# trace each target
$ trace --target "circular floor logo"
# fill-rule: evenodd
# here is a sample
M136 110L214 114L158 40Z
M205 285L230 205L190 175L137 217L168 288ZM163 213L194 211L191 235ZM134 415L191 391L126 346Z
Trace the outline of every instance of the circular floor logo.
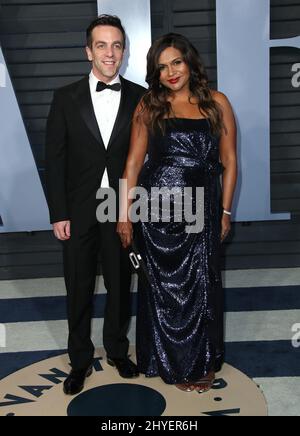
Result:
M108 365L104 359L96 359L92 376L87 379L85 389L78 395L72 398L63 394L62 384L70 369L67 355L62 355L36 363L13 374L0 381L0 416L139 416L267 416L267 408L265 399L262 393L255 383L239 371L228 365L224 365L222 372L218 373L213 389L207 393L203 394L182 392L171 385L166 385L158 378L147 378L143 376L129 381L120 378L116 370Z

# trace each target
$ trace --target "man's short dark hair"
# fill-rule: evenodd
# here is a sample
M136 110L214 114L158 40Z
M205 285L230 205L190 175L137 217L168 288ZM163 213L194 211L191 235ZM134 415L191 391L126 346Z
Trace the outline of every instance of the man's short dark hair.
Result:
M87 44L87 45L91 50L92 48L92 41L93 43L92 34L93 30L98 26L110 26L118 28L121 32L123 36L123 47L125 50L126 42L126 33L124 28L119 17L111 15L103 14L102 14L90 24L86 32Z

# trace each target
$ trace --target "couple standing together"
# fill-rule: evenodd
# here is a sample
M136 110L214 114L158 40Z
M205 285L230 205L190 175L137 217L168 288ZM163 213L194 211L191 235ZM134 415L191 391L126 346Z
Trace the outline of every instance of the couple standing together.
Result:
M98 252L101 253L102 269L107 295L104 318L103 339L108 364L116 368L122 378L133 378L142 373L149 377L160 376L165 382L185 391L205 392L211 388L217 371L221 368L224 356L223 341L223 297L220 266L220 245L230 230L230 213L236 181L236 128L232 109L225 95L209 88L206 73L197 51L184 36L170 34L156 40L148 52L147 78L148 90L121 77L119 73L125 51L126 35L120 20L115 16L101 15L87 29L87 56L92 65L90 76L55 92L47 124L46 167L48 203L55 236L63 243L64 274L67 291L67 307L69 331L68 348L72 369L64 384L64 393L72 395L80 392L93 368L94 348L91 338L91 324ZM128 191L136 186L145 188L151 204L151 188L204 188L204 227L200 233L187 233L184 217L179 223L172 215L169 223L159 220L139 222L133 227L127 212L132 200L124 196L118 222L98 223L96 213L99 203L95 196L99 188L113 187L119 199L119 181L122 177L127 180ZM127 336L130 319L131 268L127 249L134 238L147 268L150 281L139 280L138 291L136 365L128 358L129 343ZM192 197L193 206L197 208L196 196Z

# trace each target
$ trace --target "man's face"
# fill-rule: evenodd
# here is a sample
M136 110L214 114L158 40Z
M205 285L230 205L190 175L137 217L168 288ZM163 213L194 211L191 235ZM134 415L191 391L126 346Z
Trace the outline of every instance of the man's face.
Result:
M118 74L122 64L124 52L124 44L122 32L118 28L104 25L100 25L93 29L92 36L92 48L86 47L88 58L92 63L93 67L93 72L98 79L106 83L108 83L114 79Z

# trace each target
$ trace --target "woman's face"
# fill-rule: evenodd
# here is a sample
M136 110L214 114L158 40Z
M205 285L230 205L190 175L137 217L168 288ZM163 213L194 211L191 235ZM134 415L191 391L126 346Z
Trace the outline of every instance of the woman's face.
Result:
M189 68L183 59L182 53L177 49L173 47L169 47L161 53L159 60L160 80L161 84L173 92L177 92L185 89L189 89L190 73Z

